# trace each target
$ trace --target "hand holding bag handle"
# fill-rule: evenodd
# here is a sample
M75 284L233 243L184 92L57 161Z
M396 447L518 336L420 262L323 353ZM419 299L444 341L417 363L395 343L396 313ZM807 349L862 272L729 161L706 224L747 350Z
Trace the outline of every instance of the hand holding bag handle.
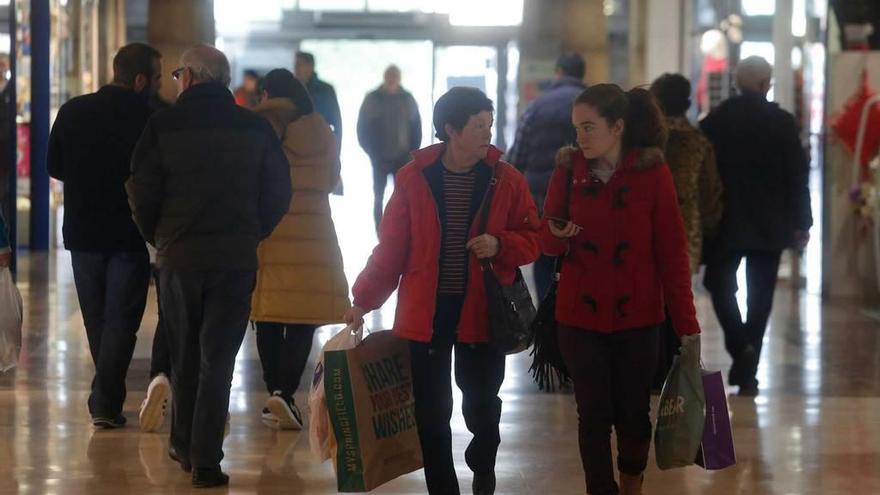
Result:
M531 328L536 312L528 289L519 267L515 267L516 276L512 285L508 286L502 285L495 274L493 265L488 258L481 261L487 298L490 330L490 344L501 353L514 354L526 350L532 341ZM483 234L487 234L488 220L497 184L497 169L499 165L495 165L492 177L482 204L479 223L479 231Z

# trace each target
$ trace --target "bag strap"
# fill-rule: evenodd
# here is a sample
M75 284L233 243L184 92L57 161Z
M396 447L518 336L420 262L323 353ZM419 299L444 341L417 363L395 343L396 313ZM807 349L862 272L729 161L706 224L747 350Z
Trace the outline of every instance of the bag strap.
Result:
M494 197L495 187L497 183L497 168L500 164L495 164L493 168L493 172L491 177L481 204L480 211L479 226L478 231L482 234L486 234L489 215ZM490 259L484 259L479 262L484 269L492 269L492 264Z
M490 180L480 208L479 231L482 234L486 234L489 215L494 196L495 186L497 182L496 175L496 169L493 167L493 173ZM498 167L497 163L494 167Z
M570 200L573 178L573 163L571 166L566 168L566 177L565 200L564 204L565 206L565 214L562 218L566 218L569 216L570 206ZM554 278L558 279L562 269L563 260L566 256L564 255L556 257L554 272Z

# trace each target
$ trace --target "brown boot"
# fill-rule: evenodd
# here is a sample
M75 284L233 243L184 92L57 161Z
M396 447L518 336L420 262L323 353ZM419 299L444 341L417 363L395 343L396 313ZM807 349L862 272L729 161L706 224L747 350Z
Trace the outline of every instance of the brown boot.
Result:
M623 473L619 473L619 495L642 495L642 486L644 475L642 474L636 476Z

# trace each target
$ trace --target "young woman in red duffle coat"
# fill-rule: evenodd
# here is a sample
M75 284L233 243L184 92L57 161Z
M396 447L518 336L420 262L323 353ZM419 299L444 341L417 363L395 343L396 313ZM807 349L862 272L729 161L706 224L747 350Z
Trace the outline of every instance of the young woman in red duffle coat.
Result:
M612 83L589 87L576 99L572 114L579 147L560 150L544 207L541 243L545 255L564 256L557 294L556 315L559 326L559 346L573 379L579 415L579 442L588 493L595 495L640 493L651 440L650 391L658 348L658 328L665 320L664 306L668 308L673 324L686 346L698 340L699 328L693 303L687 241L671 174L661 154L666 135L662 115L648 90L636 89L626 92ZM617 434L619 486L615 479L610 438L612 426Z

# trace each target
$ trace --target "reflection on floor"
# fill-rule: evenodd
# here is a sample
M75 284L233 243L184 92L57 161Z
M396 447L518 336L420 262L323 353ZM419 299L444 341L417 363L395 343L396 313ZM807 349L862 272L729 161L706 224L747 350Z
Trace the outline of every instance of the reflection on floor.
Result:
M761 396L756 399L730 397L739 465L714 474L695 467L662 473L652 466L647 474L646 494L863 494L880 493L880 338L877 323L861 316L856 307L820 303L816 297L780 289L760 370ZM92 431L85 406L92 369L66 254L23 257L20 284L26 307L25 339L20 368L0 378L0 493L44 494L67 493L164 493L188 490L189 480L167 457L167 434L141 434L135 426L118 431ZM575 432L577 419L571 395L539 393L528 378L526 355L510 358L503 396L502 444L498 460L499 494L572 494L584 492ZM231 433L226 441L224 467L232 475L231 493L288 493L321 494L335 492L335 479L330 463L318 464L309 452L307 434L272 431L261 424L259 413L266 395L262 384L253 333L249 332L239 357L233 385ZM135 358L129 373L126 415L133 426L147 385L150 342L155 322L155 300L153 294L141 330ZM704 330L704 361L707 368L725 370L730 362L723 351L721 335L705 295L697 299ZM421 473L414 473L378 489L376 493L411 494L424 493ZM457 412L454 427L460 478L465 494L471 479L461 454L469 436ZM323 328L313 347L317 349L337 329ZM359 243L358 265L366 258L371 241ZM375 328L387 324L390 316L386 310L373 321ZM367 237L372 226L367 222L360 235ZM297 402L306 404L302 390ZM360 266L349 266L352 276Z

